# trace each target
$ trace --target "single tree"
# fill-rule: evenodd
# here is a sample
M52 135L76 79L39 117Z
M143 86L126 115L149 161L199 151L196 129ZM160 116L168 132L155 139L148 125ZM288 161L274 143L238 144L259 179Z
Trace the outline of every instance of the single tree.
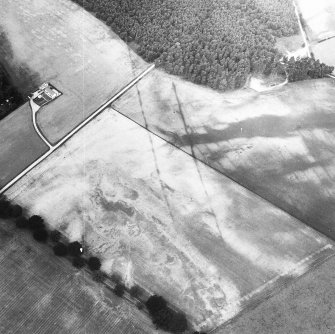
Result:
M69 254L72 256L78 257L82 255L83 253L83 246L77 241L73 242L71 242L68 246Z
M55 255L63 257L67 255L68 253L68 249L67 245L63 244L65 243L58 242L53 248L54 252Z
M143 291L141 287L137 285L135 285L131 287L129 291L130 295L135 298L138 298L143 295Z
M116 296L117 295L118 297L122 297L124 294L126 288L125 288L124 284L120 283L118 283L114 288L114 290L113 290Z
M54 230L50 232L50 237L51 241L55 242L59 242L61 238L61 234L58 230Z
M157 326L159 328L172 333L181 333L185 332L188 328L188 325L187 320L184 314L174 311L168 307L163 309L153 315L153 321Z
M48 233L45 229L37 229L39 230L35 230L33 234L33 237L36 241L41 242L46 242L48 238L49 234Z
M41 216L37 215L34 215L30 217L28 221L28 228L32 230L44 229L45 228L45 224L43 218Z
M79 269L84 267L86 263L85 259L81 257L74 257L72 261L73 266Z
M165 299L163 297L156 295L152 295L154 296L150 296L146 303L146 306L150 314L154 314L167 307L167 303Z
M93 256L88 259L88 265L90 269L94 271L95 270L99 270L101 266L101 262L100 262L99 258Z
M16 218L22 216L23 211L21 206L16 204L16 205L11 206L10 211L10 216L14 218Z

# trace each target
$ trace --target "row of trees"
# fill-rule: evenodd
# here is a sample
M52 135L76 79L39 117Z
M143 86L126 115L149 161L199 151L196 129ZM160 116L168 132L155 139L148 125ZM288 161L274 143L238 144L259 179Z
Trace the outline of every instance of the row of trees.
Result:
M282 61L283 69L286 71L289 82L292 82L309 79L323 78L330 74L334 71L334 66L329 66L317 60L313 57L299 58L295 59L292 57L289 59L285 56Z
M0 63L0 120L18 107L23 101L23 99L16 88L12 85L5 71L1 65Z
M162 67L169 73L181 76L195 83L209 86L215 89L224 90L238 88L243 86L249 73L253 72L269 74L280 57L275 47L276 37L289 36L297 32L298 28L291 0L182 0L74 0L106 23L123 39L127 42L135 42L138 54L148 61Z
M65 239L58 230L49 231L42 217L38 215L34 215L28 218L24 215L22 207L16 204L12 204L6 197L2 196L0 199L0 218L5 219L14 219L17 228L30 230L34 239L39 242L45 243L49 240L54 243L53 248L54 254L58 256L70 256L72 260L73 265L78 268L82 268L87 264L92 271L100 270L101 265L100 259L92 255L86 259L81 257L84 251L82 244L80 242L76 241L68 243L62 240Z
M79 241L67 242L62 234L57 230L49 231L42 217L37 215L26 218L24 211L21 206L11 203L5 196L0 196L0 218L13 220L17 228L31 231L34 239L39 242L45 243L50 242L53 248L53 251L56 256L69 258L75 268L82 269L87 265L89 269L93 272L93 277L97 282L102 282L106 279L106 275L100 270L101 266L101 262L99 258L94 256L84 257L84 247ZM146 293L140 286L134 284L130 289L125 286L120 275L113 273L110 278L115 284L113 292L118 296L122 297L126 291L132 298L138 301L137 304L138 308L146 307L155 325L160 329L173 333L184 333L188 328L188 323L185 315L170 308L164 298L160 296L154 295L147 298Z

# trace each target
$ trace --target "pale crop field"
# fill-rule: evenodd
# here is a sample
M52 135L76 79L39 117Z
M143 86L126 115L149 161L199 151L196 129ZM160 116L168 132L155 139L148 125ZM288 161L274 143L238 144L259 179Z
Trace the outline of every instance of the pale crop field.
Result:
M316 59L320 59L322 62L332 66L335 67L335 37L331 39L327 40L313 46L313 52L315 56ZM333 73L334 75L334 70Z
M334 18L335 12L335 2L332 0L321 0L317 1L307 0L296 0L300 11L306 24L308 29L307 33L310 40L313 41L318 41L327 38L335 36L335 22Z
M328 65L335 66L335 18L334 20L335 12L335 2L331 0L309 1L311 0L297 0L298 5L305 23L307 25L306 32L311 43L311 49L315 56L315 58ZM317 42L327 39L328 38L332 38L318 44Z
M333 199L335 192L335 157L334 153L335 141L335 85L332 79L312 80L289 84L279 89L261 93L248 90L242 90L221 94L165 74L156 70L113 104L115 109L143 125L147 124L148 128L158 135L210 165L299 219L331 237L335 238L335 207Z
M29 212L42 215L51 226L61 230L72 240L83 240L85 247L103 259L103 269L108 273L119 272L130 285L136 282L153 293L161 294L174 305L185 312L196 327L206 329L214 328L237 315L244 309L276 291L283 284L295 279L307 271L312 263L333 250L327 239L262 199L157 137L111 109L102 114L30 173L8 192L8 196L28 208Z

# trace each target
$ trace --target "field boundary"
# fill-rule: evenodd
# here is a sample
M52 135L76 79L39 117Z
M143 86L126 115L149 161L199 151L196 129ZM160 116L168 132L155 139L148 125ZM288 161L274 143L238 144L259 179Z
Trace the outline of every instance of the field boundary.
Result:
M261 287L260 288L264 290L251 300L248 298L253 297L252 293L241 298L240 300L241 309L239 313L235 316L208 332L210 334L221 334L224 332L221 332L224 328L238 320L242 316L258 307L259 305L277 295L285 289L290 287L294 283L335 256L335 250L333 244L328 244L303 259L297 263L296 267L284 274L271 280ZM306 263L308 266L307 270L299 275L299 271ZM269 283L275 283L269 287Z
M61 139L53 145L48 144L49 150L36 160L19 174L9 182L0 190L0 194L4 193L30 171L33 169L55 151L60 147L79 131L100 114L107 108L116 100L124 94L141 80L145 76L155 68L155 64L153 64L144 71L129 83L116 94L103 103L99 108L77 126ZM37 133L41 139L46 143L44 139ZM34 119L34 113L32 110L33 117ZM36 130L35 126L34 124L35 132Z
M292 218L296 222L300 224L309 230L313 231L330 242L335 241L335 236L333 237L324 233L321 229L319 230L315 227L305 222L294 215L281 205L270 199L258 193L251 189L250 189L249 185L244 184L240 181L222 171L218 168L216 166L212 165L200 157L195 156L191 153L176 144L155 131L133 119L119 110L115 107L111 106L112 110L118 113L147 131L154 136L158 137L165 142L189 156L193 159L201 163L209 168L225 177L234 183L251 193L259 199L264 202L269 204Z

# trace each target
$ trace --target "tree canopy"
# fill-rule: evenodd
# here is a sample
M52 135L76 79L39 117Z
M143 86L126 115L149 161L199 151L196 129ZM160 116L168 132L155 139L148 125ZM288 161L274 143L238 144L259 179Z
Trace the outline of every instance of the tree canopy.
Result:
M155 325L159 328L172 333L182 333L188 329L188 325L186 317L184 314L173 310L167 305L167 301L161 296L153 295L146 301L146 306L153 321Z
M293 35L298 32L298 26L291 0L181 0L74 0L95 14L100 19L106 22L122 39L135 45L137 53L149 62L154 62L169 73L181 76L195 83L206 85L215 89L224 90L238 88L243 86L249 73L253 72L269 74L280 57L279 53L275 47L276 38Z
M88 265L90 269L94 271L95 270L99 270L101 266L101 262L100 259L94 256L93 256L88 259Z
M332 73L335 67L331 66L328 66L313 57L297 58L298 59L284 57L282 61L283 67L287 73L288 78L289 82L293 82L302 80L311 79L322 78Z
M9 78L4 69L0 63L0 120L6 116L8 114L17 108L23 101L23 100L17 89L13 86L9 79Z

